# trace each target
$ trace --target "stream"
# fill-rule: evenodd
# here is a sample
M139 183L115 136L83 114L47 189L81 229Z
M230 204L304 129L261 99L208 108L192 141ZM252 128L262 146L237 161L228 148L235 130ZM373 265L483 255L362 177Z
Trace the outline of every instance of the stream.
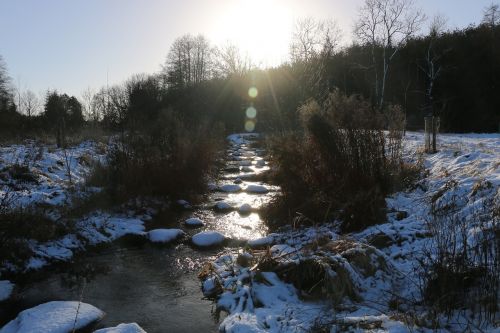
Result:
M94 249L77 256L71 263L61 265L44 273L41 278L18 284L18 292L6 309L0 310L0 327L15 317L22 310L53 300L81 300L102 309L107 315L94 328L115 326L121 323L137 322L146 332L218 332L218 320L213 302L203 298L197 275L204 262L212 260L219 252L244 245L245 240L255 239L265 235L267 230L259 215L259 207L268 202L278 193L279 188L260 182L260 178L269 168L263 158L265 151L258 146L257 136L249 135L236 143L230 142L227 151L225 165L217 182L217 189L208 194L203 203L191 209L177 213L160 214L145 224L147 230L158 228L181 228L190 236L204 230L217 230L231 240L224 247L213 249L198 249L187 241L160 246L147 242L117 241L98 250ZM198 217L206 223L202 228L187 228L183 223L188 217ZM234 208L220 210L215 205L222 200ZM244 204L251 205L251 211L239 213L238 208ZM225 193L222 189L233 191L237 183L243 190Z

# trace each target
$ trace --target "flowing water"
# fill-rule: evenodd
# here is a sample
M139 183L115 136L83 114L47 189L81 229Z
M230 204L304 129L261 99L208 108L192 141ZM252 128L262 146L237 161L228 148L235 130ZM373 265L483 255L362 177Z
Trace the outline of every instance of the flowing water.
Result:
M92 250L79 256L71 263L52 268L51 272L44 273L42 278L20 285L19 292L6 308L0 309L0 326L14 318L18 312L41 303L56 300L82 300L107 312L104 318L96 328L114 326L124 322L136 322L148 332L217 332L218 325L212 301L203 298L197 274L204 262L212 259L225 248L206 250L197 249L187 242L164 246L159 246L142 241L129 242L119 241L100 250ZM270 191L266 193L249 193L242 191L231 193L216 191L207 196L205 202L192 210L177 214L160 215L145 224L147 229L160 228L183 228L189 236L203 230L217 230L232 240L226 244L226 248L241 245L246 239L254 239L265 235L267 231L259 216L258 209L275 195L279 189L257 181L258 177L269 169L262 157L264 151L256 147L252 136L243 142L232 145L228 148L226 165L217 185L238 184L244 189L249 185L264 185ZM186 229L182 222L189 217L198 217L207 223L202 228ZM220 201L226 202L237 209L220 211L213 207ZM246 203L252 207L251 212L241 214L237 208Z

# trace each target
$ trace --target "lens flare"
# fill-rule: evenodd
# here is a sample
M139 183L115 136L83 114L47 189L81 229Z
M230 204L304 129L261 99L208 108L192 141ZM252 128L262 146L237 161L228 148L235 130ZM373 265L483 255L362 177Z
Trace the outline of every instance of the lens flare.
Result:
M253 119L255 118L257 114L257 110L252 106L251 106L246 109L246 114L247 118Z
M249 97L254 98L256 98L258 94L258 91L256 87L253 86L249 88L248 93Z
M247 120L245 123L245 130L248 132L253 132L255 128L255 122L252 120Z

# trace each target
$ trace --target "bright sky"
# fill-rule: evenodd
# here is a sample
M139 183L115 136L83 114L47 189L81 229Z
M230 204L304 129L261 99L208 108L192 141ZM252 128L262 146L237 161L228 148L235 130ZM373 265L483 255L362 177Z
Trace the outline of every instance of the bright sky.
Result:
M277 64L287 58L291 32L294 20L303 17L330 18L337 19L347 41L351 38L353 21L363 0L169 0L0 0L0 50L15 85L38 92L53 89L79 96L86 87L98 88L105 85L108 77L110 84L121 82L134 73L150 73L158 71L174 39L186 33L203 34L216 45L231 41L248 52L255 62L264 66ZM483 10L492 0L416 0L417 5L429 16L439 13L446 15L450 27L463 27L480 21Z

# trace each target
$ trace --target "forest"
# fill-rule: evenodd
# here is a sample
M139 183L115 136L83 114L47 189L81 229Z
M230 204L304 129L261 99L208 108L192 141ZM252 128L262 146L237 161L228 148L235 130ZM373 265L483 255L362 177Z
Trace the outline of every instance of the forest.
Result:
M461 29L447 30L444 17L434 17L426 34L413 32L396 41L372 39L359 32L353 45L341 45L341 32L334 22L307 18L298 20L294 29L289 61L276 67L263 69L254 67L250 59L231 43L219 47L212 45L204 35L184 35L175 40L161 70L154 74L137 74L122 84L97 90L87 89L80 98L67 96L63 92L49 91L42 98L29 91L17 91L9 78L6 64L2 62L0 72L1 105L0 109L2 132L25 136L38 132L49 133L64 120L69 128L79 129L92 124L106 130L118 130L129 125L135 109L140 108L145 118L156 118L160 109L167 109L192 122L220 123L228 132L244 130L246 108L249 103L247 89L251 84L259 90L259 97L254 106L258 112L257 131L290 129L296 127L298 107L310 98L321 98L337 88L347 95L356 94L368 99L375 105L401 105L405 111L407 129L423 129L423 118L429 114L440 115L442 131L455 132L498 132L500 102L498 92L500 37L497 8L493 6L484 16L483 23Z

